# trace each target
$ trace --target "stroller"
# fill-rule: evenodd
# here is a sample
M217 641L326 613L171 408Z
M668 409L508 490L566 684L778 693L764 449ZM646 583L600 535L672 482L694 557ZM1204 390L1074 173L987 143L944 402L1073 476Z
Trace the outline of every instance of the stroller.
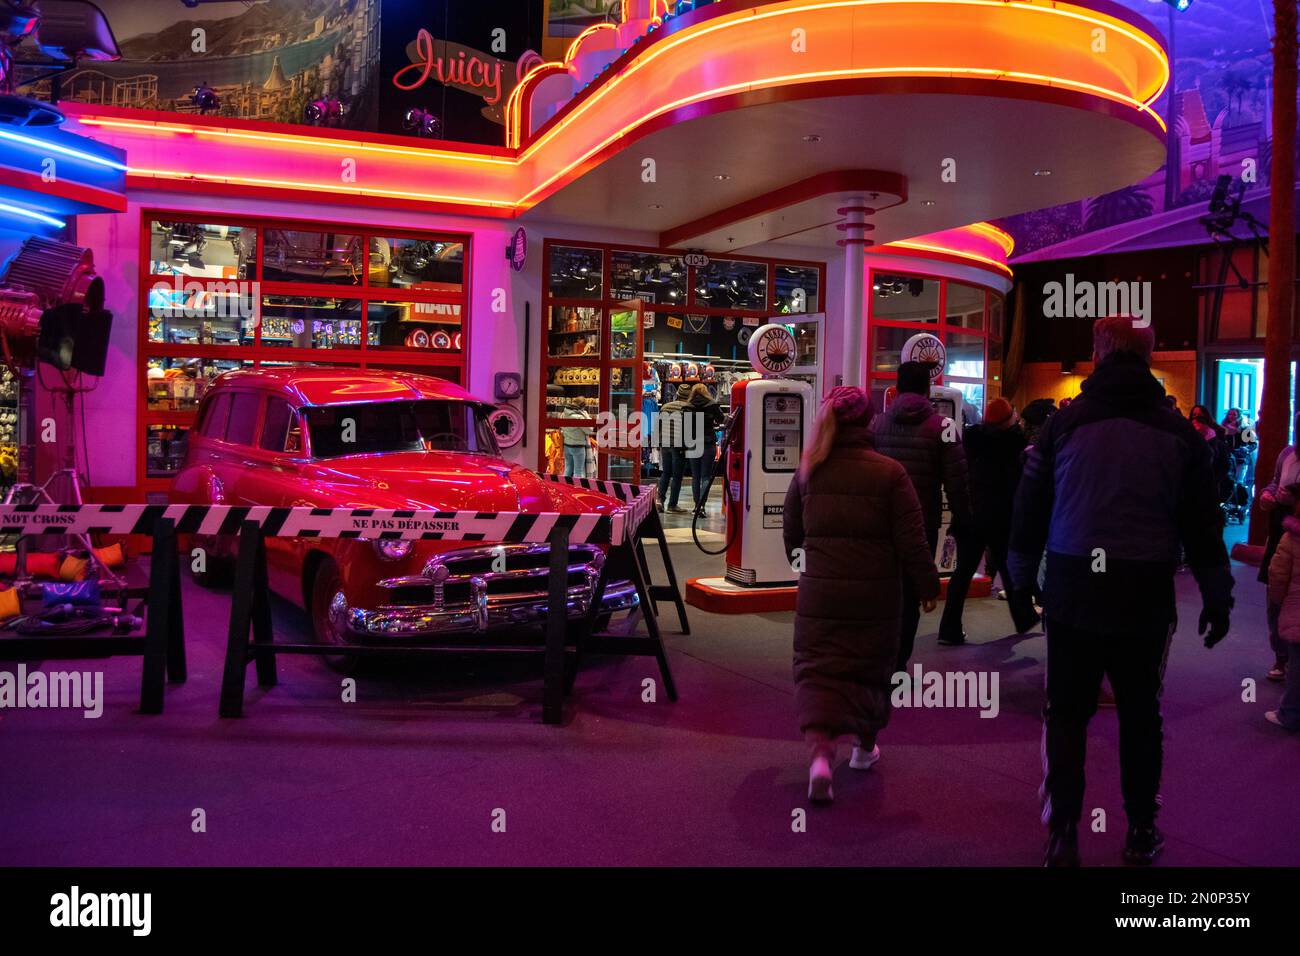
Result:
M1243 525L1249 517L1252 501L1250 488L1251 466L1256 445L1252 443L1240 442L1228 451L1229 463L1229 475L1225 497L1221 503L1227 524Z

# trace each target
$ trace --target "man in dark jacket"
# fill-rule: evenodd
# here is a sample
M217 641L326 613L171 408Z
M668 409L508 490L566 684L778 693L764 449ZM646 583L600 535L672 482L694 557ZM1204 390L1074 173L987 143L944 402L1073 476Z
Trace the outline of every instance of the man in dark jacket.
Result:
M1182 549L1200 588L1203 604L1199 628L1210 648L1228 631L1232 584L1208 447L1189 422L1170 409L1149 367L1155 337L1149 328L1136 328L1128 317L1110 317L1094 323L1094 373L1083 383L1081 396L1049 419L1028 457L1016 498L1009 563L1014 585L1025 590L1032 585L1044 547L1048 553L1044 601L1047 639L1047 676L1044 747L1043 818L1050 832L1045 865L1078 865L1077 824L1082 812L1087 725L1096 708L1103 675L1113 688L1120 724L1121 779L1128 830L1123 857L1130 863L1150 863L1164 843L1155 823L1162 757L1162 724L1159 705L1162 664L1176 620L1174 577Z
M973 576L987 553L986 566L990 577L998 576L1007 592L1009 608L1016 632L1022 633L1040 623L1029 593L1011 588L1006 562L1014 499L1021 472L1026 442L1013 406L1004 397L989 401L983 423L970 425L963 430L962 440L968 468L973 513L971 522L958 543L956 568L949 581L938 639L940 644L957 645L965 642L962 620L965 599Z
M686 470L687 454L684 416L689 413L690 385L679 384L674 399L665 402L661 407L657 424L662 470L658 486L658 497L661 508L671 513L682 513L678 505L681 486Z
M900 365L897 378L897 396L886 410L875 417L871 427L876 451L900 463L908 474L921 504L928 543L933 555L937 547L943 509L943 497L946 493L955 537L969 524L971 510L965 458L957 429L953 423L936 412L929 399L931 365L919 362L905 362ZM905 580L900 630L898 670L905 671L913 649L920 618L920 600L910 583Z

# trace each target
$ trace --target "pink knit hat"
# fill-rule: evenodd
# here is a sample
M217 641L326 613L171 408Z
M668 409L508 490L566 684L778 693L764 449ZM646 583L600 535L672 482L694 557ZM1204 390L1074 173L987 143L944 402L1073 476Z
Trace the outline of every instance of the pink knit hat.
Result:
M869 424L873 414L873 410L870 395L861 388L849 386L836 386L829 394L826 401L835 414L837 422L844 425Z

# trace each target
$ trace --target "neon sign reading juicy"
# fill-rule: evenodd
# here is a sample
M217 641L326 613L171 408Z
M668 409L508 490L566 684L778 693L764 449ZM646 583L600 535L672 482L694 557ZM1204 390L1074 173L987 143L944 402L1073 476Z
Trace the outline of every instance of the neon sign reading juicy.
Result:
M478 91L488 105L494 105L502 99L502 63L498 60L471 55L461 51L454 55L437 55L433 36L426 29L419 29L416 39L414 61L401 69L393 76L392 82L398 88L405 91L417 89L429 80L431 74L435 74L438 81L445 85L468 87ZM403 82L410 73L418 74L413 81Z

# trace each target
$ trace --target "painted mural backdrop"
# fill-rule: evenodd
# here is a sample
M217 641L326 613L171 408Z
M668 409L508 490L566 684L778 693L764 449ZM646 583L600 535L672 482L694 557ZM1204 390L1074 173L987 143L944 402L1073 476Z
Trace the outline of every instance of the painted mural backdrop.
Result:
M61 100L181 113L199 113L199 107L192 100L195 89L204 84L216 93L220 103L212 114L274 122L301 123L306 105L325 96L338 99L345 107L339 126L360 129L373 128L379 48L379 0L265 0L261 2L212 2L190 7L178 0L96 0L113 30L122 54L120 61L88 64L59 79ZM33 94L48 97L53 93L48 82L37 85Z
M1182 13L1157 0L1120 0L1123 5L1148 18L1171 42L1173 74L1170 90L1156 105L1174 132L1169 163L1140 182L1109 194L1012 217L1001 223L1016 238L1018 257L1047 258L1087 255L1103 251L1146 247L1198 240L1196 218L1203 214L1215 181L1220 173L1254 176L1244 196L1246 206L1263 220L1267 218L1268 177L1271 158L1270 106L1272 13L1270 0L1196 0Z
M504 104L520 72L538 58L545 14L540 0L250 0L202 2L179 0L97 0L115 35L122 54L121 61L85 65L58 79L60 100L189 114L201 112L193 94L201 84L215 92L219 105L207 109L208 114L281 123L304 123L306 107L317 101L336 101L343 109L325 124L344 129L410 134L405 117L413 107L433 114L438 138L502 145ZM56 92L47 80L26 92L49 100Z

